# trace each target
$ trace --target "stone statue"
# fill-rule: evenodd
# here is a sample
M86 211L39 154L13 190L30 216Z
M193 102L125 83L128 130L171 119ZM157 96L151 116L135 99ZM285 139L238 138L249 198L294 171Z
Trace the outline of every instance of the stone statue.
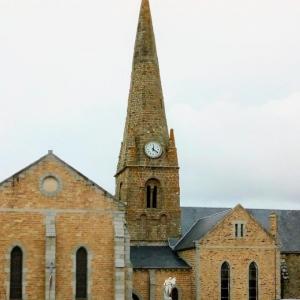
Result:
M171 296L172 290L175 287L176 283L176 278L169 277L166 281L165 279L164 286L164 300L172 300Z

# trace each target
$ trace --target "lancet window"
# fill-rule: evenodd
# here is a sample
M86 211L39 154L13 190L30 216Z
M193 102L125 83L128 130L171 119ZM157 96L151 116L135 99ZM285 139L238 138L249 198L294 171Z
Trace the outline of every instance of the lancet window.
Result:
M82 247L77 250L76 255L76 300L86 300L87 298L87 281L88 261L88 254L85 248L83 247Z
M230 300L230 267L228 263L226 262L224 262L221 267L221 300Z
M10 300L21 300L22 298L22 285L23 265L23 253L20 247L17 246L12 249L11 253L10 268Z

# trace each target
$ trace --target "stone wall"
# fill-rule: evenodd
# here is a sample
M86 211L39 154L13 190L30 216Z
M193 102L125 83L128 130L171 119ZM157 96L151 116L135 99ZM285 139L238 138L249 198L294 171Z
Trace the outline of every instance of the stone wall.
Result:
M292 253L288 254L283 254L282 257L283 262L286 263L288 270L289 279L283 281L282 291L283 295L283 298L295 298L300 299L300 253Z
M192 267L191 272L189 279L191 282L192 294L192 298L190 299L196 299L197 290L199 286L199 274L196 272L200 271L198 269L198 263L199 259L195 259L199 257L196 256L196 249L188 249L190 250L182 251L178 252L178 255Z
M103 295L108 299L114 299L116 284L120 272L125 272L125 264L124 235L118 234L118 242L115 238L116 229L121 232L123 213L117 202L103 190L85 178L51 154L49 154L31 167L11 178L0 186L0 268L6 272L0 272L0 294L1 300L9 296L10 260L11 249L15 246L20 246L23 252L23 300L55 299L60 300L75 299L75 259L77 249L82 246L86 248L88 255L88 299L103 299ZM54 269L52 283L53 295L48 293L47 281L49 282L50 267ZM52 176L46 187L47 191L43 191L42 180L48 176ZM116 242L120 249L116 254L119 255L117 265L115 260ZM125 280L122 281L123 286L118 285L124 294ZM117 228L116 227L116 212L120 215ZM55 179L59 181L58 190L55 190Z
M280 254L274 238L259 225L241 206L237 206L231 213L200 241L199 247L200 253L200 261L199 270L200 276L200 295L202 300L217 300L220 296L220 272L222 263L226 261L230 266L230 291L232 299L248 299L248 282L249 266L251 262L255 262L258 268L258 284L259 298L265 300L272 300L280 298ZM234 225L237 221L245 223L245 232L243 238L235 238Z
M179 182L178 168L161 168L139 167L129 167L117 177L117 187L122 184L121 193L117 191L120 196L120 200L127 204L126 214L126 218L131 239L132 242L139 241L147 242L154 241L165 241L170 237L178 237L180 233L180 221ZM148 180L154 178L160 182L158 190L158 208L147 208L146 199L146 184Z
M140 298L140 300L154 300L163 299L164 285L165 280L171 277L176 277L176 287L179 292L180 300L189 300L194 299L192 293L191 270L187 270L175 269L171 270L159 269L154 270L134 270L133 275L133 290Z

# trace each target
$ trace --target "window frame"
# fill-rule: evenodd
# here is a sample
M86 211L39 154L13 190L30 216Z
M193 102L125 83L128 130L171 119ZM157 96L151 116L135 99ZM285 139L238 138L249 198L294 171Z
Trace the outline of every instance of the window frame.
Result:
M219 299L222 300L225 298L222 298L222 271L223 265L227 264L228 268L229 275L228 278L228 286L229 284L228 291L228 299L225 300L231 300L231 265L229 261L227 260L223 261L222 262L219 269Z
M11 248L9 254L9 271L8 284L8 288L9 300L23 300L24 298L24 257L24 252L21 246L17 245L16 245L12 247ZM15 250L18 249L20 250L21 258L21 298L17 297L19 298L14 297L14 298L11 297L12 287L11 283L12 281L12 257L14 250Z
M145 208L147 209L151 209L155 210L160 208L161 194L161 184L159 180L155 178L151 178L147 180L144 187L145 199Z
M76 256L77 252L80 248L84 248L86 250L87 254L87 298L83 300L90 300L91 298L92 275L92 267L91 263L93 258L93 254L89 247L85 244L80 244L74 248L71 256L72 258L73 263L72 270L73 277L72 284L73 295L72 296L72 300L78 300L81 298L76 298Z
M251 261L248 266L248 290L247 288L248 294L248 300L258 300L259 298L259 272L258 263L257 265L256 261ZM253 264L255 266L256 274L256 299L250 298L250 268Z
M246 222L244 221L235 221L233 224L233 235L235 239L244 239L246 236Z

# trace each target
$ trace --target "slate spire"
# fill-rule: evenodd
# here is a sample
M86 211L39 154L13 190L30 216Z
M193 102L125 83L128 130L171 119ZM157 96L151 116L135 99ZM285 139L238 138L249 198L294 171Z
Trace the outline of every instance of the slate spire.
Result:
M128 103L126 122L118 167L118 171L129 164L142 164L145 158L143 148L146 142L150 140L156 140L166 147L169 142L169 137L164 105L163 95L156 46L149 1L147 0L142 0L140 11L137 31L134 52L131 77L131 82Z

